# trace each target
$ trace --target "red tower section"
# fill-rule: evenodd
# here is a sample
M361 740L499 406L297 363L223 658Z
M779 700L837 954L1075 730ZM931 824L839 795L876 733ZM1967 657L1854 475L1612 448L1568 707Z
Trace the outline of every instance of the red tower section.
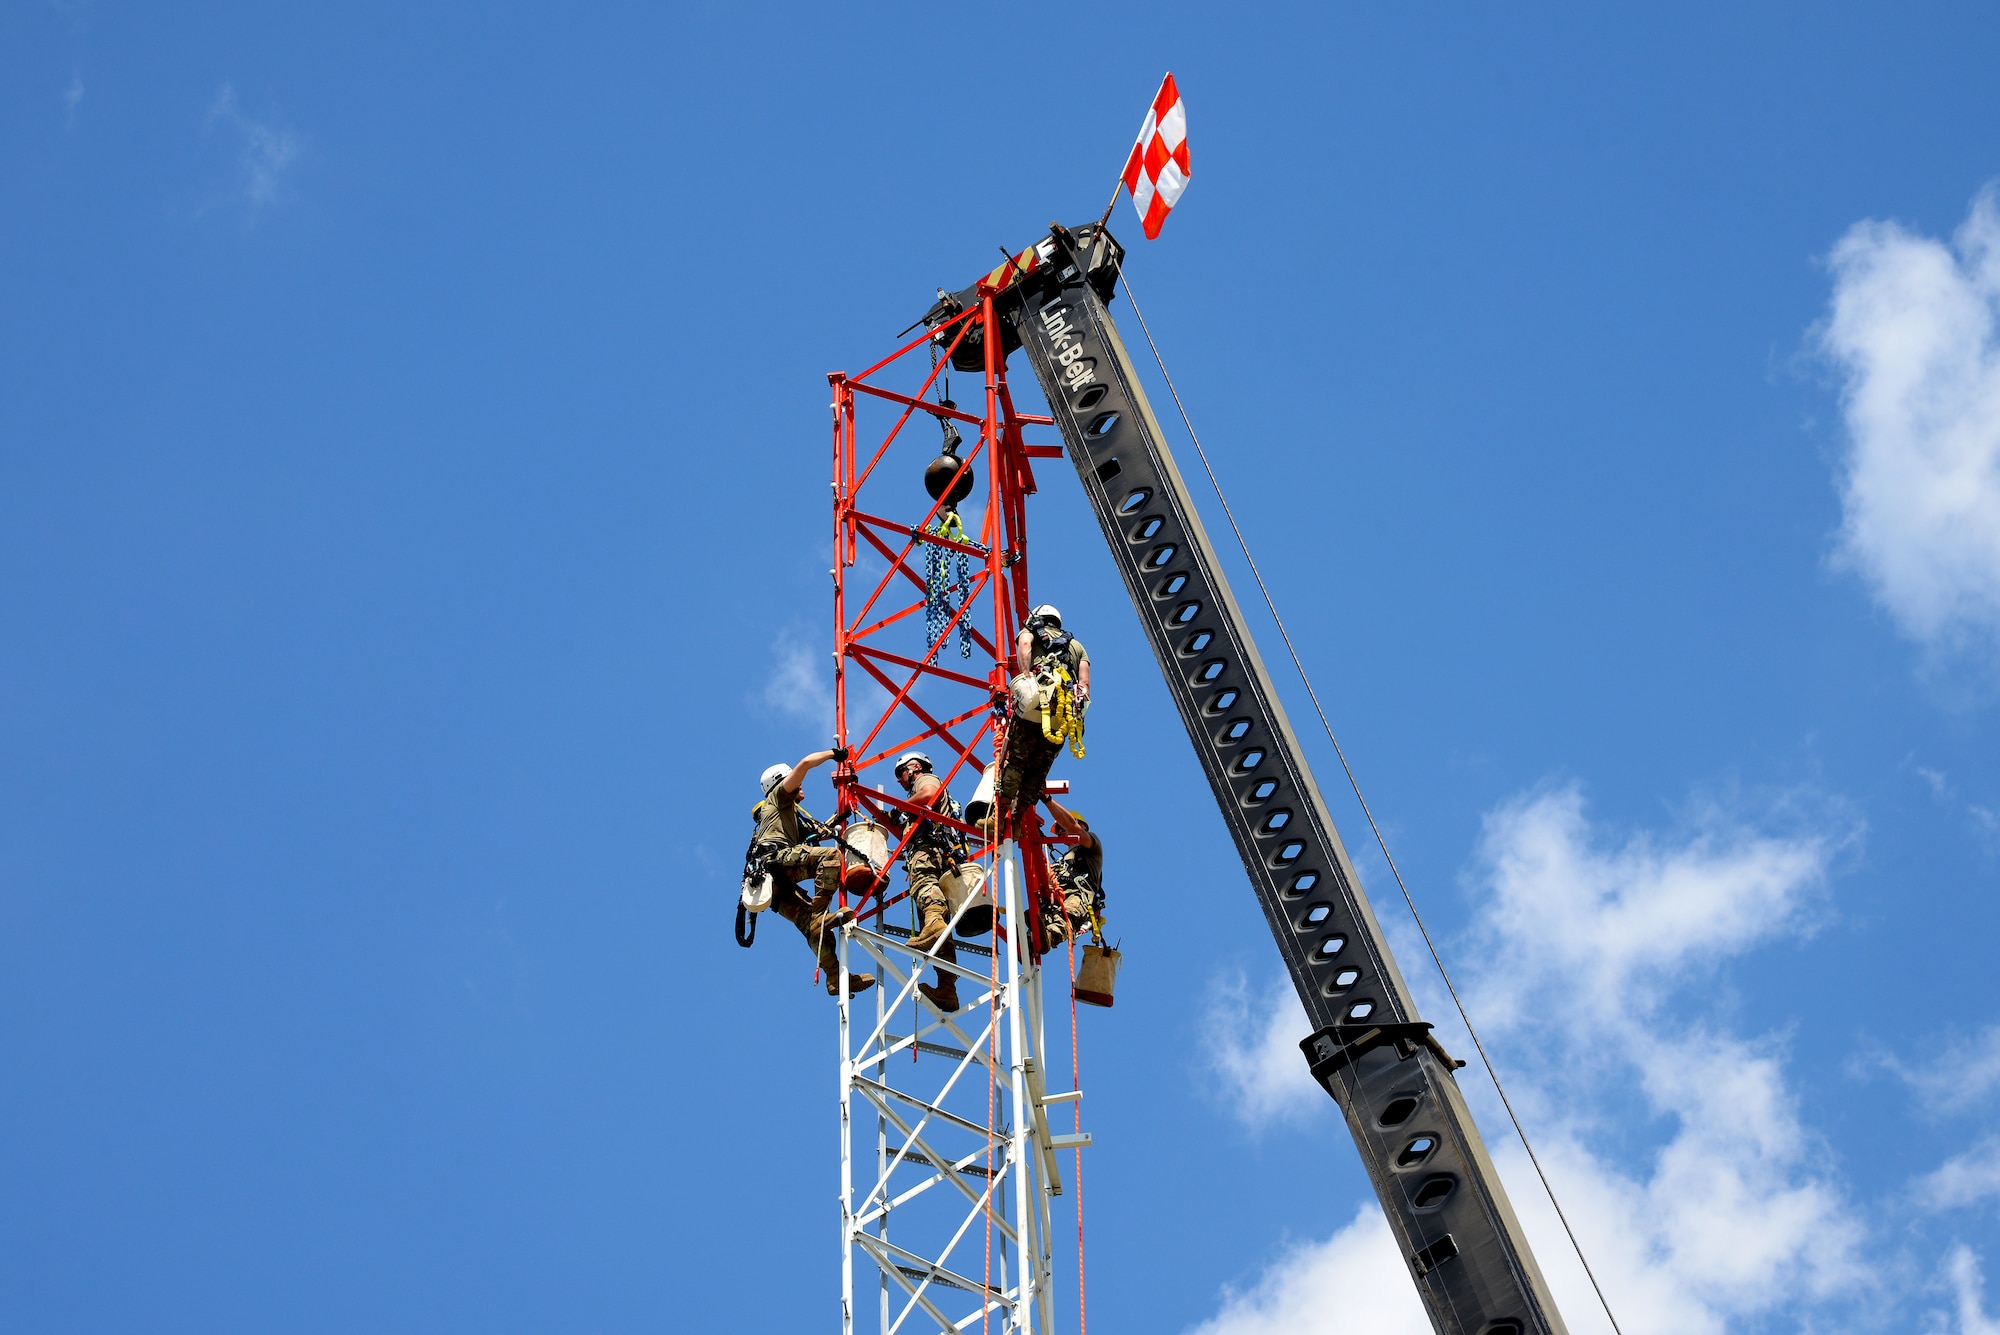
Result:
M834 774L838 823L865 818L885 824L888 811L942 820L906 801L892 774L895 757L909 749L925 749L948 789L973 782L1003 749L1014 640L1031 609L1025 499L1036 491L1032 460L1062 458L1062 447L1026 443L1023 427L1053 425L1052 418L1017 412L1008 385L994 296L1037 261L1032 250L1000 267L975 289L978 299L858 375L831 374L833 443L835 740L849 752ZM1051 894L1043 844L1063 841L1030 820L993 838L1016 837L1032 902L1040 906ZM903 897L888 890L899 844L893 844L889 862L851 904L866 921ZM953 407L940 390L956 361L963 382L968 364L980 367L978 414ZM929 463L935 478L975 483L955 511L946 498L933 500L923 481ZM955 471L940 462L940 442L976 428ZM994 851L975 825L944 820L966 836L977 858ZM1038 957L1042 914L1027 914Z

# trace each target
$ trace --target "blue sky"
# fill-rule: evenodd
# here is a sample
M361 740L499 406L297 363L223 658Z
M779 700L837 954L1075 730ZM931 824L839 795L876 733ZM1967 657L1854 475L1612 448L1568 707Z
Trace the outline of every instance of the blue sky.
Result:
M1120 212L1135 287L1313 677L1628 1331L1995 1331L2000 1301L2000 993L1989 958L2000 926L2000 221L1981 193L2000 176L1999 20L1986 7L1302 8L873 9L115 5L79 2L0 7L0 1144L0 1323L31 1331L799 1329L832 1322L838 1289L833 1017L794 941L729 941L737 853L758 770L822 744L826 636L825 372L870 363L926 305L1059 219L1095 217L1163 70L1188 102L1193 184L1157 243ZM1108 847L1107 881L1128 958L1117 1010L1084 1015L1091 1316L1114 1327L1233 1334L1421 1330L1344 1130L1297 1068L1298 1020L1241 873L1080 494L1053 471L1035 513L1037 595L1060 603L1094 656L1091 754L1071 774ZM1484 1086L1465 1081L1575 1332L1602 1330ZM1447 1010L1323 742L1306 741L1368 886L1432 1018Z

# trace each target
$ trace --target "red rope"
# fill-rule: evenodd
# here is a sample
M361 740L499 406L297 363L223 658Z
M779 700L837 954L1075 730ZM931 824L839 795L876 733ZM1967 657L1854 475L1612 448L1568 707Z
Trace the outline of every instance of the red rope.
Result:
M1078 1259L1079 1335L1087 1332L1083 1196L1081 1180L1081 1144L1074 1150L1075 1202L1078 1236ZM1070 1011L1072 1050L1072 1090L1080 1090L1080 1051L1078 1037L1077 1006L1075 985L1076 971L1075 928L1071 929L1068 942L1071 989ZM1073 1132L1081 1133L1081 1094L1073 1101Z

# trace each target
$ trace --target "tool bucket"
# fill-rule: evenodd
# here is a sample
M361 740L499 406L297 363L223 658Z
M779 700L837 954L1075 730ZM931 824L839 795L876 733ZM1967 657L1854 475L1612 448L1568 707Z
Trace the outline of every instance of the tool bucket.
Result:
M1084 947L1073 985L1073 995L1077 1002L1105 1007L1113 1007L1116 975L1121 961L1121 953L1114 948L1092 944Z
M988 818L991 812L997 775L995 766L988 766L983 768L981 778L971 798L964 807L966 823L976 825Z
M843 834L844 847L839 850L842 861L843 889L850 895L864 895L875 882L879 873L888 865L888 841L886 829L874 822L858 821L848 825Z
M1021 673L1012 680L1011 687L1013 715L1019 720L1040 726L1042 719L1042 686L1035 673Z
M967 863L955 868L940 879L940 884L947 894L951 913L957 918L957 936L969 939L989 934L993 928L995 903L985 891L986 869L975 863Z

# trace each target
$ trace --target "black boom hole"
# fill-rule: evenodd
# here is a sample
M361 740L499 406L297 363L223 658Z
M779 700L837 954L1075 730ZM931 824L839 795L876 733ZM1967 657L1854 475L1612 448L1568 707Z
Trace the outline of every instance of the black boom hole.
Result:
M1261 762L1265 754L1262 750L1253 748L1242 756L1237 763L1236 769L1242 772L1248 772L1255 769Z
M1198 653L1207 648L1213 638L1212 631L1202 630L1192 637L1184 649L1182 653L1192 654Z
M1152 568L1161 568L1171 561L1176 552L1175 546L1171 544L1164 544L1154 550L1148 559L1147 565Z
M1333 988L1343 990L1353 987L1359 980L1361 975L1358 969L1344 969L1337 973L1332 981Z
M1301 842L1295 840L1286 843L1279 850L1274 860L1274 865L1281 867L1291 864L1303 853L1305 845Z
M1311 906L1305 915L1303 923L1307 926L1318 926L1330 916L1332 909L1330 904L1320 903Z
M1204 664L1199 674L1199 680L1206 682L1211 681L1220 676L1225 669L1226 665L1223 660L1217 659Z
M1339 954L1346 944L1346 938L1341 935L1334 935L1326 938L1319 943L1316 952L1318 958L1322 960L1332 959Z
M1420 1101L1417 1095L1405 1094L1394 1097L1384 1108L1378 1118L1378 1124L1386 1129L1400 1126L1412 1116Z
M1452 1193L1457 1184L1454 1177L1443 1173L1426 1179L1418 1188L1410 1200L1414 1210L1431 1210L1440 1207Z
M1450 1234L1446 1235L1411 1256L1411 1263L1419 1276L1425 1275L1459 1254L1456 1242Z
M1133 537L1138 540L1150 539L1163 525L1164 521L1162 517L1152 516L1142 521L1139 527L1135 530Z
M1288 809L1281 809L1270 813L1264 820L1261 827L1263 833L1276 833L1288 825L1293 813Z
M1232 741L1241 739L1252 727L1251 721L1246 719L1236 719L1226 729L1225 735L1226 739Z
M1437 1145L1435 1138L1428 1136L1418 1136L1406 1144L1396 1159L1396 1166L1407 1168L1421 1163L1433 1153Z
M1160 596L1171 596L1179 593L1186 585L1188 581L1188 575L1184 572L1173 574L1161 587Z
M1092 421L1088 428L1089 434L1094 437L1105 437L1115 429L1119 421L1119 414L1115 411L1110 411L1102 414Z
M1094 385L1087 389L1076 401L1077 410L1086 412L1095 407L1102 401L1108 391L1108 387L1104 385Z
M1173 616L1174 624L1183 625L1193 619L1200 610L1201 604L1197 601L1189 601L1177 608Z
M1118 512L1122 515L1128 515L1137 510L1149 500L1152 494L1151 489L1141 488L1131 492L1121 505Z
M1210 713L1221 713L1230 708L1239 697L1239 692L1232 688L1219 692L1208 707Z
M1266 779L1259 782L1253 789L1250 795L1250 800L1254 802L1261 802L1268 799L1277 789L1277 780Z
M1317 871L1303 871L1296 875L1287 891L1288 895L1299 895L1309 891L1317 884L1318 876Z
M1096 476L1100 483L1108 484L1111 479L1118 475L1122 471L1121 464L1115 457L1108 460L1096 469Z

